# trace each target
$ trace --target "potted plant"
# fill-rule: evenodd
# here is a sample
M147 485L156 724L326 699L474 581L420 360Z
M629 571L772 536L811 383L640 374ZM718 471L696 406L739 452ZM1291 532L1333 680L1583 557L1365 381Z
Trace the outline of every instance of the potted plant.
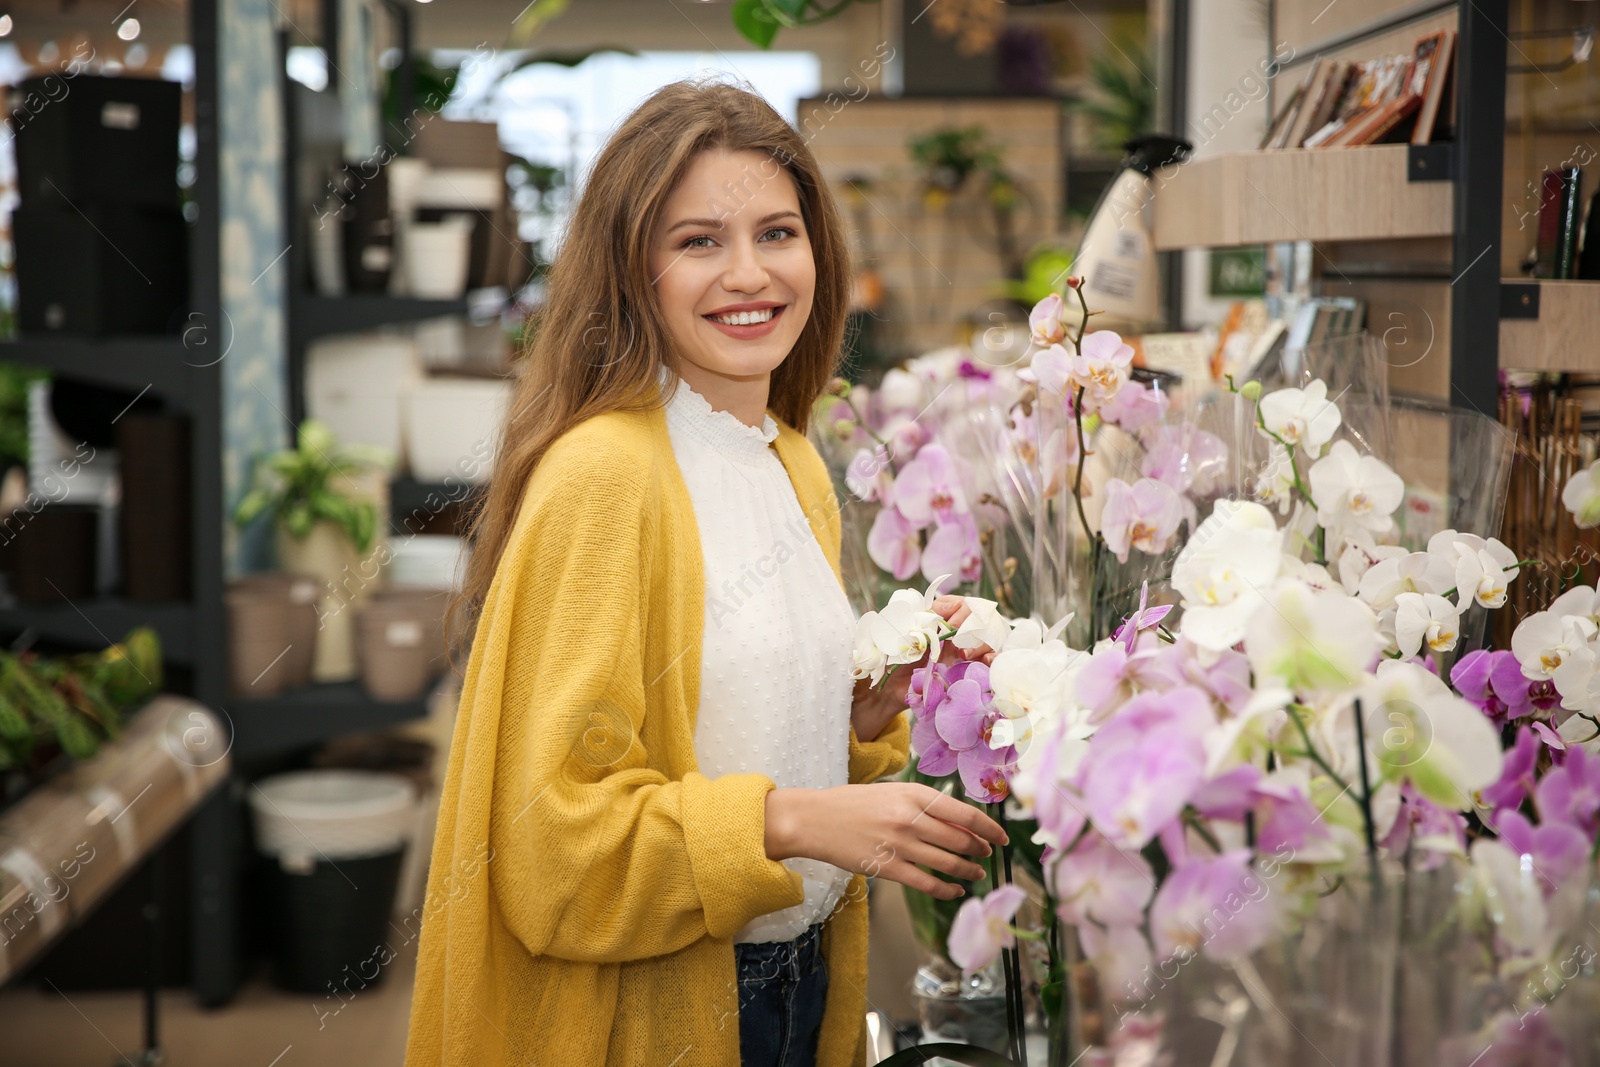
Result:
M323 595L318 606L319 631L312 675L316 681L346 680L355 676L351 607L378 578L377 560L366 558L378 536L380 513L387 510L384 476L393 463L389 452L369 445L341 445L325 425L309 418L300 424L295 448L259 457L253 467L251 488L235 508L234 521L242 527L268 511L275 517L277 555L283 570L315 576L323 583Z

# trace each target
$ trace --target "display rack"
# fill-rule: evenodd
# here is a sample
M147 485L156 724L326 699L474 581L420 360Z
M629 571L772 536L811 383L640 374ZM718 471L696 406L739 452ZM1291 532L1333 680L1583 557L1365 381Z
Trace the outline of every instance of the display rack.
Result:
M1470 0L1466 3L1429 1L1395 9L1303 47L1294 41L1296 63L1386 37L1454 8L1456 15L1456 137L1452 143L1232 152L1195 160L1157 177L1152 205L1155 244L1160 250L1282 242L1409 241L1425 238L1449 238L1449 367L1446 389L1451 404L1494 415L1503 345L1515 345L1513 361L1521 367L1522 329L1502 329L1500 264L1507 42L1507 0ZM1284 6L1308 7L1299 0L1273 0L1269 25L1280 25ZM1316 2L1307 9L1314 15L1327 6Z

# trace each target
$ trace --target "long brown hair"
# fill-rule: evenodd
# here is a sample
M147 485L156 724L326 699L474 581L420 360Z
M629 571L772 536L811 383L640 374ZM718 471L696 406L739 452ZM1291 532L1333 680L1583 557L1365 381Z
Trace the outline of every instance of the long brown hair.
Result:
M662 403L656 378L663 365L677 370L667 327L657 303L648 267L649 245L663 205L694 158L705 149L752 150L768 154L794 182L815 262L816 282L810 316L791 352L771 375L768 406L776 416L804 434L812 407L839 366L846 321L851 272L848 245L836 206L805 140L762 97L728 83L679 81L657 90L621 124L594 162L547 280L547 300L528 322L530 336L501 433L489 484L468 518L468 535L473 546L463 584L446 612L449 633L472 634L517 515L525 485L552 442L585 419L614 410L644 410Z

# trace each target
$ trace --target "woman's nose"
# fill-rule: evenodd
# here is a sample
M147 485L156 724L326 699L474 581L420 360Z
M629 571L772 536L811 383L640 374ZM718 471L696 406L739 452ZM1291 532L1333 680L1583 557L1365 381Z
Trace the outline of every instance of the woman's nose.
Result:
M751 293L765 289L769 281L768 273L762 264L753 241L735 240L731 246L731 257L723 279L724 286L732 291Z

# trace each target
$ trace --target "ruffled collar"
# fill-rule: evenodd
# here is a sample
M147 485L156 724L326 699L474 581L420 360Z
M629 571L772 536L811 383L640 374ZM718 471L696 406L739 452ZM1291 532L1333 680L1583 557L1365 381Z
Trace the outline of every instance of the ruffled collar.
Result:
M779 434L779 428L770 414L764 414L761 428L748 425L729 412L714 409L708 400L668 368L662 367L659 381L664 394L673 380L677 378L677 388L665 406L669 425L694 433L728 457L745 462L763 462L769 453L769 447Z

